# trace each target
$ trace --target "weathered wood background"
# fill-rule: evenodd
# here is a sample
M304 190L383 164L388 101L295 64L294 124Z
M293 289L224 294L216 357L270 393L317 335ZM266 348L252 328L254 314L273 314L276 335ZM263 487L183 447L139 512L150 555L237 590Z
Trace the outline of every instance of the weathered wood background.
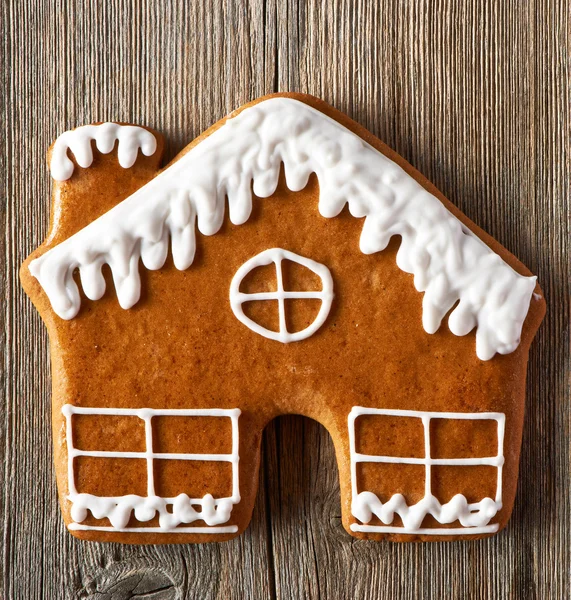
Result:
M109 0L77 1L4 0L1 5L3 91L2 190L0 233L2 375L0 493L3 599L43 598L254 599L504 598L523 599L569 598L571 540L569 450L569 276L571 140L571 82L570 5L567 0L373 1L220 0L210 3ZM66 129L93 121L118 120L151 125L169 136L168 158L213 122L250 99L275 90L305 91L321 97L368 127L435 182L452 201L526 263L538 275L548 301L548 314L530 355L527 415L517 504L509 529L493 539L481 542L414 545L357 542L341 529L337 476L332 443L319 425L300 418L285 418L272 425L265 436L260 491L252 525L242 538L222 545L145 547L80 543L65 532L57 504L51 453L48 341L40 319L18 285L17 266L42 239L47 229L50 182L43 155L53 139Z

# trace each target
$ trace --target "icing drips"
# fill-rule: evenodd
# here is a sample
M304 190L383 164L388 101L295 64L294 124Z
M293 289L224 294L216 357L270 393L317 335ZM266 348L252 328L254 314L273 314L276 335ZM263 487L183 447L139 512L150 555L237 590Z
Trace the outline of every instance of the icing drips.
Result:
M463 413L378 409L359 407L353 407L348 419L351 469L352 499L352 515L366 525L351 524L352 531L387 533L455 535L462 534L464 530L441 528L420 529L425 516L432 515L440 524L450 524L458 520L465 529L465 533L484 533L497 531L498 524L487 525L502 507L502 474L504 461L503 448L505 425L505 415L501 413ZM420 419L423 425L424 437L424 458L381 456L357 453L355 439L355 420L362 415L394 416ZM457 458L433 458L431 454L430 433L430 423L432 419L493 420L497 422L497 455L489 457ZM375 494L368 491L358 492L357 473L357 464L363 462L423 465L425 469L425 493L423 499L410 507L402 494L394 494L384 505ZM497 467L496 494L495 500L487 497L476 503L469 503L463 494L457 494L448 502L443 504L431 493L431 469L433 465L464 466L486 465ZM374 514L387 526L393 522L395 513L401 517L403 527L368 525Z
M72 319L80 308L80 295L72 274L79 269L83 289L88 299L97 300L106 292L101 268L105 263L111 267L119 303L125 309L132 307L140 298L139 258L147 269L161 269L168 253L170 235L174 265L183 271L193 263L195 248L195 225L204 236L217 233L223 221L227 196L230 220L239 226L249 218L252 206L251 188L258 197L267 198L275 192L282 162L289 190L301 191L315 172L320 184L319 213L328 218L338 215L347 203L352 216L365 219L360 242L362 252L368 254L384 250L393 234L403 237L396 262L403 271L413 274L416 290L424 292L422 324L427 333L436 333L445 315L457 304L447 322L454 335L464 336L476 327L476 353L483 360L514 351L519 343L523 323L528 311L536 277L521 277L403 169L339 123L300 101L274 97L248 108L232 118L127 199L65 241L30 263L30 270L48 295L54 310L62 319Z
M144 128L135 126L125 126L108 122L98 125L86 125L66 132L59 136L53 146L50 163L50 171L53 179L59 181L67 180L72 176L74 169L74 164L68 156L68 150L72 152L78 165L86 169L93 163L93 155L91 142L95 141L97 150L103 154L110 153L118 141L117 153L119 164L124 168L130 168L135 163L139 148L146 157L155 154L157 144L154 135Z
M131 409L78 407L66 403L62 409L66 422L66 440L68 456L68 499L72 503L71 516L74 522L70 525L70 529L149 532L152 528L133 528L127 526L132 515L140 522L147 522L159 515L159 527L153 527L152 531L161 533L174 532L217 533L236 532L237 526L215 527L229 521L234 504L240 503L239 484L239 441L238 418L241 413L239 409ZM191 417L204 416L230 419L232 428L232 454L157 453L153 451L152 418L158 416L182 416ZM232 463L232 496L215 499L210 493L201 498L190 498L184 492L173 498L160 497L155 493L154 474L154 459L161 460L224 461ZM81 456L105 458L144 459L147 464L147 495L101 496L78 492L75 481L74 459ZM145 452L80 450L73 444L73 414L91 415L136 416L145 422ZM89 510L96 519L108 518L112 527L79 525L88 515ZM177 528L181 523L188 524L198 520L204 521L208 528Z
M463 527L483 527L499 512L495 501L490 498L484 498L481 502L469 504L462 494L455 495L449 502L442 505L435 496L431 494L426 496L416 504L408 506L403 494L395 494L384 505L373 492L361 492L352 500L352 514L363 523L369 523L375 514L384 524L392 524L395 514L399 515L403 524L403 533L419 529L425 517L430 514L441 524L450 524L458 520ZM374 526L368 531L375 531Z
M96 519L108 518L114 529L125 529L133 513L136 519L141 522L146 522L152 520L158 512L159 518L159 526L161 530L170 530L183 523L189 524L202 519L209 527L225 523L229 520L233 506L232 500L226 499L221 500L216 503L210 494L205 495L200 501L192 500L185 494L180 494L174 498L164 498L157 496L144 497L136 495L129 495L118 497L103 497L82 493L68 497L72 502L71 514L72 518L76 523L80 523L86 519L88 509ZM201 506L201 512L195 509L192 504ZM168 510L169 504L172 508L172 514Z

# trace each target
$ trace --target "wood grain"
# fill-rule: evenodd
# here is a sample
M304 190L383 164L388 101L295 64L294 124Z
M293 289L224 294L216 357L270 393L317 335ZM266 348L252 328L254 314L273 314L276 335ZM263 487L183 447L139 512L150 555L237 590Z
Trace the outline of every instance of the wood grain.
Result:
M569 451L570 383L570 315L571 79L570 6L568 0L381 1L260 0L204 2L8 0L1 5L2 111L5 124L0 164L3 173L0 230L2 387L5 399L0 408L2 566L0 573L0 597L8 599L63 598L331 599L424 598L566 598L570 597L571 539ZM345 534L340 524L339 491L332 442L319 425L298 417L281 418L266 431L260 491L252 525L243 537L230 543L199 546L141 547L80 543L65 532L57 504L51 454L49 357L46 334L37 315L19 287L16 269L26 255L40 243L47 227L50 183L43 155L57 134L75 125L108 119L144 123L167 134L169 158L215 120L247 101L270 91L305 91L321 97L369 128L431 179L456 205L527 264L538 276L548 301L548 314L531 351L527 413L517 506L507 531L484 542L412 545L357 542Z

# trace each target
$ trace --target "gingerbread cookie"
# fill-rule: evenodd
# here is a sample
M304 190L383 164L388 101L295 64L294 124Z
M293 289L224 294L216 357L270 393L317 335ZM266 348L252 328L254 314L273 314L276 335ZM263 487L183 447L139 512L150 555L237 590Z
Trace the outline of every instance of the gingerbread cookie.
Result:
M457 210L425 178L365 129L318 99L300 94L279 94L254 101L211 127L161 170L162 137L145 128L109 123L81 127L62 135L47 154L54 184L50 234L22 266L21 281L48 327L52 352L54 449L61 506L68 529L81 539L135 543L183 543L227 540L241 533L249 523L256 494L262 430L277 415L296 413L318 420L331 433L338 459L344 528L361 539L424 540L472 539L493 534L508 522L515 496L523 418L528 349L546 306L535 278L516 259Z

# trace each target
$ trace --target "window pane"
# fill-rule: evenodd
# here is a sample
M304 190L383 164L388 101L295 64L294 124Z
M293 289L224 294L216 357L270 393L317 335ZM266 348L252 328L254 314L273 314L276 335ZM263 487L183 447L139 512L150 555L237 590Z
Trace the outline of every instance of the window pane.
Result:
M231 419L226 417L184 416L156 416L152 418L153 436L153 452L158 453L185 453L232 454L232 436Z
M432 419L430 427L431 437L431 452L432 458L463 458L492 457L497 455L498 449L498 425L495 420L487 419L474 420L460 419Z
M80 450L87 450L122 452L145 452L145 426L144 421L135 416L94 415L84 414L75 414L72 418L74 447Z
M356 451L359 453L380 456L393 456L411 458L424 458L425 454L424 447L424 426L420 418L388 415L362 415L355 420L355 429Z
M421 465L378 463L358 463L357 471L358 492L371 492L377 495L380 501L384 503L397 493L404 496L409 506L420 501L425 496L425 467Z
M87 493L99 496L119 496L131 494L142 496L147 496L147 462L143 459L121 458L77 457L74 461L74 466L76 486L79 493Z
M164 497L175 497L183 492L192 498L203 498L206 494L210 494L215 498L230 497L232 493L232 464L228 462L208 461L161 460L155 459L154 464L155 488L157 495Z
M496 467L480 465L472 466L444 466L434 465L432 469L432 492L443 505L458 493L464 495L470 503L478 502L487 497L495 500L496 492L498 471Z
M279 331L279 321L278 304L277 300L258 300L254 301L247 301L242 304L242 308L245 315L260 326L270 331L277 332Z

